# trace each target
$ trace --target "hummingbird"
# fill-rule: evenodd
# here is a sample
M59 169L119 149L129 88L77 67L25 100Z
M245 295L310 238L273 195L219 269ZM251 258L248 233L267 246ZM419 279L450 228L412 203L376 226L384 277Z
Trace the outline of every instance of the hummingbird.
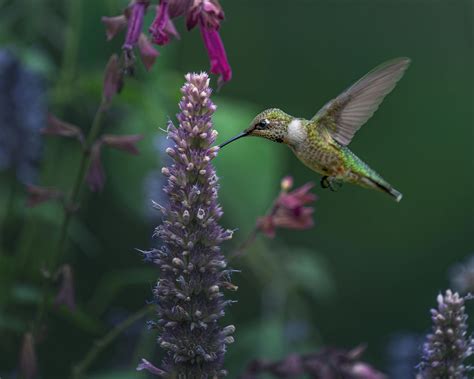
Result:
M322 175L321 186L335 191L345 182L386 193L398 202L402 199L402 194L350 150L348 146L355 134L375 112L387 94L391 92L410 64L410 59L402 57L388 61L376 67L335 98L326 103L310 121L304 118L294 117L277 108L267 109L256 116L246 130L220 145L221 148L234 141L243 137L252 136L262 137L275 142L286 144L301 162L314 171Z

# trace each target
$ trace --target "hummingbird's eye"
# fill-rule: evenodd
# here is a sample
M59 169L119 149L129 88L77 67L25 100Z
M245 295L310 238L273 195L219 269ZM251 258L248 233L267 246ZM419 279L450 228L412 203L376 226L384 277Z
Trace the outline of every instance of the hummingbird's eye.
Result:
M262 120L255 125L256 129L261 130L266 129L268 127L269 123L270 122L266 119Z

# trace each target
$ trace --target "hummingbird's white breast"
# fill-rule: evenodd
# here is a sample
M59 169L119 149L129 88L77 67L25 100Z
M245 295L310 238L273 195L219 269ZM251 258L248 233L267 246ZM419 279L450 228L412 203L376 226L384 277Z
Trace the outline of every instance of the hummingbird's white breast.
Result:
M294 119L289 123L288 128L288 143L294 147L296 147L305 141L307 137L307 132L305 127L300 119Z

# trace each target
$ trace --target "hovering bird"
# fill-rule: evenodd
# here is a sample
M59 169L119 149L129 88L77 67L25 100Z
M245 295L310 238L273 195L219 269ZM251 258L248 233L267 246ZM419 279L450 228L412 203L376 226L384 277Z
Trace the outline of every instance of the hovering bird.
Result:
M382 64L371 71L337 97L329 102L310 120L291 116L279 109L274 108L265 110L254 118L249 128L219 146L221 148L230 143L245 136L257 136L288 145L294 153L306 166L322 175L321 184L323 188L329 188L334 191L345 182L380 191L389 194L398 202L402 199L402 194L359 158L347 147L355 134L375 112L386 95L392 91L396 84L402 77L410 62L409 58L397 58Z

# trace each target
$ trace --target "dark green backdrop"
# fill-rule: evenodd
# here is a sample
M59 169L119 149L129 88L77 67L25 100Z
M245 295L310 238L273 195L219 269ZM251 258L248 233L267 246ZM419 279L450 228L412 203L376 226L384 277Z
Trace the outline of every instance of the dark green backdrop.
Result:
M220 142L246 127L256 113L268 107L278 107L293 115L310 118L326 102L379 63L397 56L409 56L413 62L402 81L351 143L351 149L405 194L399 205L381 194L346 185L337 194L319 188L320 177L301 165L284 146L257 139L242 140L223 151L216 162L221 182L221 200L225 211L224 226L239 229L227 250L241 241L278 192L280 177L291 173L298 185L314 180L318 199L315 214L316 226L309 231L281 232L272 242L261 238L245 257L231 263L243 272L234 276L240 290L231 296L239 301L228 310L228 322L237 325L236 344L229 347L228 364L232 379L252 357L281 357L292 351L314 350L323 344L345 347L368 343L366 359L384 371L388 369L386 346L391 336L401 333L425 333L429 328L429 308L434 306L437 293L448 286L448 267L474 252L472 236L474 221L474 108L473 79L474 3L469 0L364 0L221 1L228 18L221 29L234 77L214 98L219 107L215 119ZM64 378L70 366L84 355L93 340L109 329L111 315L135 311L149 298L156 274L153 267L143 264L133 248L146 248L155 243L150 238L156 218L151 223L144 213L148 199L143 190L143 179L152 169L161 167L160 158L152 146L160 128L175 114L184 72L206 70L210 67L198 32L187 33L179 22L182 39L160 50L161 58L150 74L140 68L106 118L111 129L125 134L145 133L141 156L132 159L116 152L104 153L108 179L104 193L89 196L71 232L72 243L64 259L76 269L78 303L82 312L95 321L82 322L58 312L51 317L54 322L45 348L40 353L46 378ZM48 1L30 8L26 1L7 4L0 26L1 44L15 47L44 71L49 78L51 110L87 128L100 94L101 73L109 54L120 49L120 39L107 44L99 16L117 13L126 2L81 1L75 23L60 24L55 32L48 24L52 16L64 21L67 17L60 2ZM19 285L34 291L38 282L38 269L54 243L59 221L59 209L49 205L24 211L21 187L16 186L15 214L10 225L3 225L5 255L23 257L24 263L5 284L12 291ZM154 336L147 337L138 323L136 334L121 338L93 367L91 378L134 377L133 368L140 355L159 362L159 355L151 350ZM77 147L69 141L49 140L43 161L42 182L68 188L77 163ZM0 374L9 375L15 367L21 333L34 311L34 304L5 305L3 319L21 318L18 326L6 328L0 339ZM61 69L62 43L74 41L64 30L68 24L77 35L78 51L70 67L72 77L64 79L61 97L54 91ZM0 193L4 202L14 176L2 173ZM14 9L21 15L11 20Z

